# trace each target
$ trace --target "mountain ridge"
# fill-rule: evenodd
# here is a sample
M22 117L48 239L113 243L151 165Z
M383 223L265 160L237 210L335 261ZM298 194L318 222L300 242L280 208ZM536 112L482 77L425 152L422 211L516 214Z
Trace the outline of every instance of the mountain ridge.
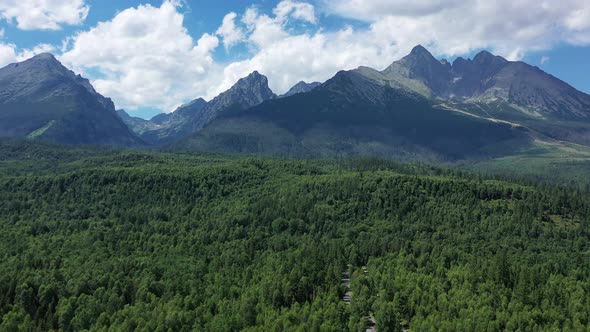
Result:
M240 79L229 89L219 95L208 102L201 98L198 98L189 103L178 108L172 113L166 116L158 115L156 120L161 120L157 127L141 133L141 138L153 144L163 145L168 144L186 137L192 133L201 129L214 119L226 112L236 112L257 105L265 100L277 98L268 85L268 79L257 71L255 71L245 77Z
M10 64L0 69L0 137L30 138L68 144L104 144L125 146L142 144L141 140L124 124L117 114L112 100L97 93L88 80L63 66L52 54L43 53L21 62Z

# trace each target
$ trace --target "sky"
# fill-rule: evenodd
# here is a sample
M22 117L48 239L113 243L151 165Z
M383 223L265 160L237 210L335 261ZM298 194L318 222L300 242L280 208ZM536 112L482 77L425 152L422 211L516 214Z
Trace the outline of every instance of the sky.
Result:
M117 107L124 109L132 115L148 118L161 112L170 112L186 102L201 97L209 100L229 88L239 79L256 70L268 77L271 89L279 95L300 81L325 81L341 70L350 70L362 65L382 69L407 54L417 43L425 46L438 58L454 59L459 56L471 57L483 48L512 60L521 60L538 67L585 92L590 94L590 0L448 0L443 2L434 0L240 0L0 0L0 66L26 59L43 52L51 52L67 67L88 78L99 93L113 99Z

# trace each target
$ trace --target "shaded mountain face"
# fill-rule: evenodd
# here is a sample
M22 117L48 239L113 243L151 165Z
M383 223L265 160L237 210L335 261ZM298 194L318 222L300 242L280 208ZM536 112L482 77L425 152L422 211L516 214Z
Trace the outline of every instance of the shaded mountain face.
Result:
M200 131L176 144L174 148L229 152L271 154L295 157L382 156L405 160L418 160L435 161L474 158L505 153L498 150L499 146L510 143L515 146L528 144L528 136L525 129L505 123L494 122L436 107L429 99L411 89L393 88L380 72L364 69L339 72L336 76L310 92L266 101L259 105L238 113L227 113L215 119Z
M31 138L67 144L104 144L125 146L142 144L140 140L130 131L117 114L112 101L97 93L87 80L67 69L51 54L41 54L23 62L8 65L0 70L0 137Z
M188 136L192 133L201 129L214 119L226 113L238 112L259 104L266 100L277 98L268 86L268 81L266 77L255 71L246 77L241 79L232 87L209 102L206 102L202 99L198 99L186 105L180 107L174 112L167 116L161 116L157 120L161 122L157 124L158 128L141 133L141 138L153 144L165 144L173 142ZM154 122L154 118L150 121Z
M544 72L538 68L522 62L512 62L483 50L472 59L457 58L451 66L446 60L438 61L423 46L416 46L409 55L396 62L381 72L381 79L388 82L391 86L409 89L428 97L470 103L503 103L512 108L511 112L521 113L520 115L543 119L570 121L590 121L590 96L578 91L566 83Z
M321 85L321 84L322 83L318 82L307 83L303 81L301 81L295 85L284 94L279 97L282 98L287 97L300 93L306 93L311 91L317 87Z

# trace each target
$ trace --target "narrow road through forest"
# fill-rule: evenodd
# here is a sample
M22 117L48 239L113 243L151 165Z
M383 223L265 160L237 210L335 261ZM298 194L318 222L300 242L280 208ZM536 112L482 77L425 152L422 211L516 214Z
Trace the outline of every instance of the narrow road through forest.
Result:
M345 286L346 291L343 297L343 301L347 304L351 304L352 296L350 288L351 276L350 271L346 271L342 273L342 286ZM374 317L372 313L369 313L369 316L367 318L368 323L366 328L366 332L375 332L376 330L375 325L376 327L376 322ZM366 268L363 267L363 271L366 275L367 271Z

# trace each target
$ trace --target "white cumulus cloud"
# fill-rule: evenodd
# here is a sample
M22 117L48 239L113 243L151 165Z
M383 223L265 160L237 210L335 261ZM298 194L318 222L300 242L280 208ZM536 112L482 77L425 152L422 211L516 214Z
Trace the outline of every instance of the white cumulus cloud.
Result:
M223 39L223 43L227 50L237 43L243 41L244 37L244 33L243 33L242 29L236 27L235 20L238 14L231 12L224 17L221 27L217 30L216 34L221 36Z
M5 43L1 41L4 37L5 31L4 29L0 29L0 68L12 63L23 61L41 53L52 52L56 51L55 47L49 44L40 44L36 46L32 49L25 49L19 50L15 44L11 43Z
M87 17L89 10L89 6L85 4L85 0L0 0L0 17L10 22L16 21L17 28L24 30L56 30L60 29L62 25L77 25L82 23Z
M214 63L211 53L218 45L218 38L209 34L204 34L196 41L189 35L183 24L184 16L179 10L181 6L179 2L166 0L158 7L143 5L121 11L112 20L100 23L95 27L87 31L81 32L72 37L60 58L66 64L83 73L88 73L97 90L103 94L113 98L118 107L133 109L141 107L151 107L169 111L188 98L198 96L209 88L208 76ZM100 75L93 74L98 71Z
M564 0L560 1L536 0L475 0L467 1L451 0L447 1L423 0L415 0L410 2L399 0L342 0L338 1L322 0L323 8L329 13L368 22L375 28L383 30L383 37L407 48L407 43L415 44L420 43L430 45L436 53L452 55L464 54L475 49L488 48L512 59L518 59L528 51L546 49L563 42L575 44L590 44L590 0Z
M300 20L315 24L317 20L314 6L308 3L289 0L283 0L274 8L273 12L277 19L281 21L289 17Z

